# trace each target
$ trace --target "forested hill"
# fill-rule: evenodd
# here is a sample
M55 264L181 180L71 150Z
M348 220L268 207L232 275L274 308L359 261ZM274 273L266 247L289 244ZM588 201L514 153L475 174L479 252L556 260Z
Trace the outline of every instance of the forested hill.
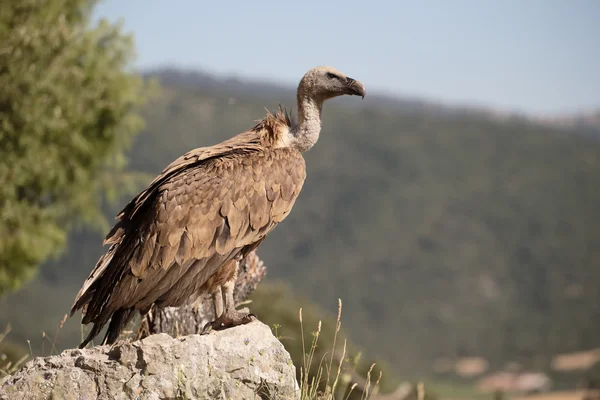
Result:
M600 177L600 142L592 135L577 135L577 126L560 128L519 117L499 117L490 112L453 108L419 101L401 100L368 94L365 99L334 99L325 105L322 136L307 156L308 179L291 215L262 245L259 253L269 267L269 279L285 279L294 290L326 308L334 309L338 297L344 299L344 324L354 341L368 349L373 356L386 359L401 372L428 370L437 357L481 355L498 365L510 360L539 362L558 352L590 348L600 345ZM232 80L220 80L207 75L161 70L162 90L144 111L147 128L137 139L131 158L130 168L156 174L168 163L191 148L214 144L246 129L265 114L264 108L275 109L278 103L294 105L294 88ZM13 304L29 305L47 318L54 311L58 322L100 253L100 234L78 233L73 235L67 256L45 267L36 282L0 303L0 320L9 319L20 333L41 331L38 318L29 314L27 323ZM73 329L60 337L77 342L79 332ZM28 304L44 294L44 305Z
M151 69L143 73L144 78L157 78L162 84L172 88L185 89L193 88L197 90L210 91L217 90L221 96L250 96L265 100L271 100L276 103L285 101L290 106L295 99L295 88L267 81L246 80L234 77L218 77L199 70L187 70L168 67ZM368 107L380 110L393 109L397 114L406 115L423 114L431 116L445 116L472 115L487 116L491 118L505 118L511 116L525 118L525 116L503 112L496 112L483 107L450 105L421 98L411 97L401 97L372 92L368 87ZM342 97L335 100L337 105L353 108L367 105L350 98ZM546 120L550 123L554 121Z

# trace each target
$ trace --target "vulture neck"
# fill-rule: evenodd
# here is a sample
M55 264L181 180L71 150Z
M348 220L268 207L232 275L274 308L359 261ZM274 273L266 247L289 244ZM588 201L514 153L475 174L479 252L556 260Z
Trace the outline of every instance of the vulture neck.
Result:
M292 137L290 142L291 146L302 152L309 150L318 140L321 128L321 116L323 101L306 94L300 87L297 94L298 109L298 123L290 132Z

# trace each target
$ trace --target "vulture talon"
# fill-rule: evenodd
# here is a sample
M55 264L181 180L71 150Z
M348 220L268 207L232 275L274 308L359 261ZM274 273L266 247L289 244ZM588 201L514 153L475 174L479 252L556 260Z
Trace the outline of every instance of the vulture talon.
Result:
M203 335L209 334L212 331L218 331L227 329L233 327L250 323L256 319L256 315L249 313L247 309L238 311L236 310L227 311L215 320L206 324L200 334Z
M200 333L200 335L206 335L210 333L213 329L212 327L212 323L210 322L206 324L205 325Z

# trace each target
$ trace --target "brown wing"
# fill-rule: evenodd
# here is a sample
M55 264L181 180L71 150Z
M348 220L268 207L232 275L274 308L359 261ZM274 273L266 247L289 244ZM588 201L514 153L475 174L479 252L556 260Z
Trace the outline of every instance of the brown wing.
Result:
M250 130L218 145L194 149L175 160L162 171L151 183L148 188L143 191L130 202L117 216L118 222L105 238L104 245L108 244L112 245L106 253L102 256L78 293L71 311L72 314L84 304L89 303L89 298L95 291L90 287L102 276L109 265L114 264L113 259L120 248L124 247L125 243L131 241L132 231L138 228L144 216L139 216L138 211L148 205L148 200L158 192L161 186L171 178L189 169L200 167L202 163L221 156L225 156L231 152L256 151L260 149L259 143ZM126 231L130 231L128 235L124 235Z
M78 295L72 311L85 306L83 323L94 322L102 327L116 310L132 308L145 311L154 303L164 306L180 305L206 281L219 267L259 241L289 213L302 186L305 176L304 160L296 150L281 148L260 151L252 145L240 147L224 142L221 149L200 149L189 153L173 163L119 214L120 220L104 241L112 246L100 260Z

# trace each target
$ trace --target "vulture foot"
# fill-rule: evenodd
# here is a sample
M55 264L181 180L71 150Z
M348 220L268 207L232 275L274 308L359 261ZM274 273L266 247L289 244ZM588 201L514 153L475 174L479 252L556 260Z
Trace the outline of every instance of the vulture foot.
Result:
M210 322L205 325L200 335L204 335L209 333L213 330L217 331L249 323L256 319L256 315L249 313L249 309L245 308L240 310L229 310L220 315L215 321Z

